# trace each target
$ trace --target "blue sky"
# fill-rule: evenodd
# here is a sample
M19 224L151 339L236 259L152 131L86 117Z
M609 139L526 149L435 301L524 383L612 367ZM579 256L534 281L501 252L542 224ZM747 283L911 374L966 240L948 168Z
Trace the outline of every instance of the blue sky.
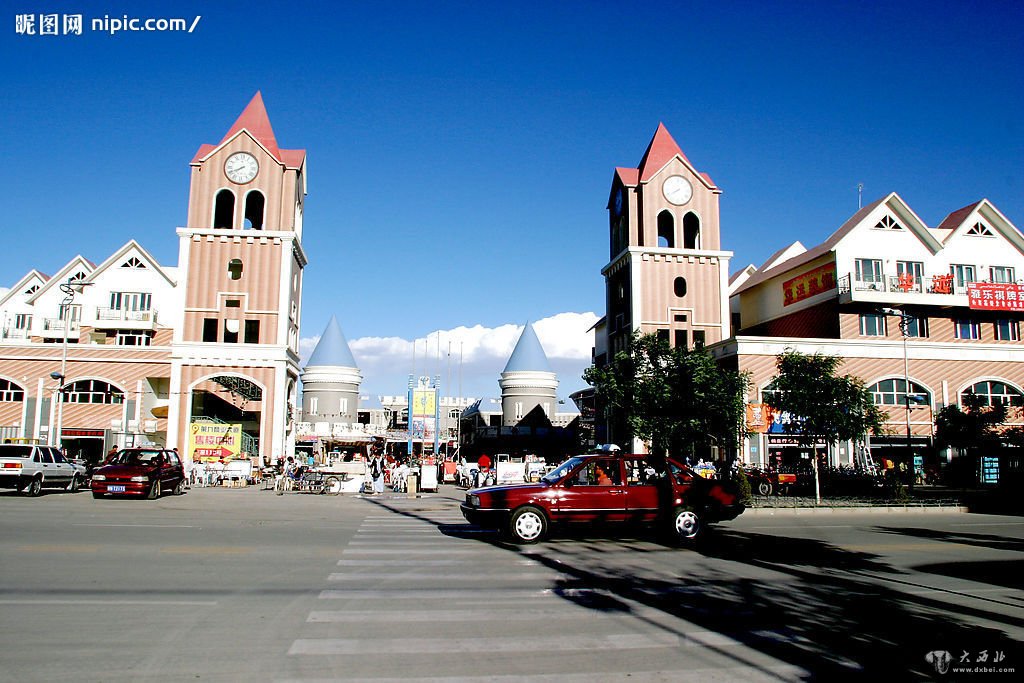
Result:
M812 3L808 2L566 2L110 3L28 0L4 9L0 117L7 162L0 169L7 248L0 252L0 285L10 286L32 267L53 273L78 253L98 263L133 237L166 266L177 263L176 227L185 223L189 161L200 143L217 143L257 89L262 91L280 146L308 149L308 190L304 245L308 253L302 336L312 341L336 314L373 393L401 393L411 368L411 343L431 336L432 365L416 368L447 377L448 341L475 349L463 372L463 394L491 394L522 322L545 320L542 338L567 393L584 385L577 375L590 359L585 325L605 306L600 269L606 261L606 202L614 166L636 166L659 121L664 122L690 160L721 186L722 246L735 252L734 270L798 239L810 246L821 241L857 209L857 183L863 183L865 203L896 190L930 226L970 202L986 196L1018 227L1024 225L1024 42L1024 4L1017 2ZM202 17L193 33L85 33L81 36L27 36L15 34L16 13L62 13L117 17Z

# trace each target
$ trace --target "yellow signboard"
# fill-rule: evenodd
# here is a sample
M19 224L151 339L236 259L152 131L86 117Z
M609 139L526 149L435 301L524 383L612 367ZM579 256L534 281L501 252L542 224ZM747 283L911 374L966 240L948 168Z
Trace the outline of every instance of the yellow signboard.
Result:
M434 417L436 413L436 389L417 389L413 391L412 412L412 417Z
M241 424L229 424L199 422L190 424L189 441L189 455L192 461L206 462L232 458L238 456L241 451L241 440L242 428Z

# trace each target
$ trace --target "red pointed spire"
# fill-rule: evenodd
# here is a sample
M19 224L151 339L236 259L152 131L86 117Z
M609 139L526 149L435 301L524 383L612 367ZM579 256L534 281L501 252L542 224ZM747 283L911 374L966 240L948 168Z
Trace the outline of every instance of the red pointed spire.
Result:
M638 167L641 182L645 182L664 167L667 162L677 155L690 164L664 125L660 121L658 127Z
M260 91L257 92L222 140L221 145L241 130L245 129L271 153L277 159L281 160L281 153L278 147Z

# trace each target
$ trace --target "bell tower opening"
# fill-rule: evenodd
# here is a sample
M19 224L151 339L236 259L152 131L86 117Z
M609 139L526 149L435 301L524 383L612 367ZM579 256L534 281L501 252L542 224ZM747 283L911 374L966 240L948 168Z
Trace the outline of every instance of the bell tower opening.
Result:
M658 248L674 248L674 219L670 211L664 210L659 213L657 218L658 244Z
M222 189L216 194L213 229L233 229L234 215L235 195L230 189Z
M243 227L247 229L262 230L263 228L265 200L263 194L257 190L253 190L246 195L245 205L244 222Z
M700 219L692 212L688 212L684 217L683 222L684 248L689 249L700 249Z

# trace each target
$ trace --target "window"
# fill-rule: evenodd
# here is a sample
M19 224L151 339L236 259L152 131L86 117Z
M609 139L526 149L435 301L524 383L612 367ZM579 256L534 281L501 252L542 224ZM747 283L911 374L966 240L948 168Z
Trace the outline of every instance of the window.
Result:
M693 344L695 349L701 348L705 346L706 333L702 330L694 330L693 333Z
M348 413L348 398L341 398L339 406L339 414L344 415Z
M234 308L240 308L240 300L236 299L226 299L225 302L225 307Z
M994 322L994 335L996 340L1005 341L1020 341L1019 323L1015 320L1001 319Z
M1012 267L996 266L991 266L989 270L990 277L990 281L994 283L1010 283L1014 282L1014 270Z
M877 229L890 230L903 230L902 226L889 215L885 215L874 227Z
M234 211L235 197L233 192L227 189L223 189L216 195L214 215L214 223L213 227L216 229L232 229L234 222Z
M980 222L975 224L965 232L965 235L991 237L995 236L987 226Z
M59 308L59 320L66 321L70 320L73 323L78 322L81 318L81 305L77 305L61 304Z
M685 296L687 292L687 285L685 277L676 277L674 281L673 288L675 296L681 298Z
M30 329L31 325L32 316L28 314L16 314L14 318L14 329L23 330Z
M961 393L961 403L966 395L982 396L984 405L989 406L1000 404L1012 406L1024 406L1024 396L1019 389L1008 384L997 380L980 381Z
M64 401L68 403L114 404L120 404L124 402L123 392L107 382L100 380L90 379L76 381L64 387L65 396Z
M688 212L683 219L684 248L689 249L700 249L700 219L692 212Z
M657 246L663 248L674 248L674 219L672 215L669 211L665 210L658 214L657 221L658 239Z
M204 318L202 342L216 342L218 337L218 320L213 318Z
M132 330L117 330L116 335L115 344L127 346L151 346L152 333L148 331Z
M0 379L0 402L22 402L24 399L24 390L16 384L4 379Z
M30 295L34 293L40 289L40 286L37 284L32 286L24 292L24 294L29 295Z
M882 283L882 261L878 259L855 259L855 275L858 282L871 284Z
M928 338L927 322L927 318L910 315L904 315L903 328L907 337L924 338Z
M260 326L260 320L246 320L244 328L244 343L251 344L259 344Z
M583 486L621 486L621 477L618 459L605 458L593 460L581 467L574 478L574 483Z
M869 387L875 405L882 405L905 406L908 396L906 389L907 383L903 377L883 380ZM926 388L912 380L910 384L909 405L928 405L931 400L931 394Z
M658 340L667 344L670 338L670 333L668 329L658 329L656 333Z
M257 230L263 229L265 199L261 192L255 190L248 193L245 200L244 223L244 227Z
M224 322L224 332L223 339L224 343L239 343L240 320L226 319Z
M860 335L865 336L886 336L885 315L870 313L870 314L860 314Z
M516 420L522 419L523 415L523 402L514 402L514 416Z
M674 330L674 344L676 348L684 349L688 348L688 335L687 330Z
M309 415L318 415L318 397L311 397L309 400Z
M956 339L975 340L980 339L980 326L978 322L971 320L954 320L954 331Z
M151 293L139 292L110 292L110 308L114 310L130 312L142 312L151 310L152 298Z
M967 283L976 282L975 266L971 265L955 264L950 266L950 273L954 276L958 289L966 288Z
M902 291L919 291L921 282L923 278L923 262L897 261L898 288Z
M237 280L241 279L243 272L243 264L241 260L236 258L237 259L231 259L228 264L228 272L231 280Z
M144 263L138 258L134 256L132 256L119 266L123 268L136 269L145 269L146 267Z

